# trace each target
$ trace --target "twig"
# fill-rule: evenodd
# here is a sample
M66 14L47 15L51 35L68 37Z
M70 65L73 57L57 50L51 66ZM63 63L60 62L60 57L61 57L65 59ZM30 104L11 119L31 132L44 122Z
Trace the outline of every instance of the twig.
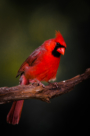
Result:
M8 103L8 102L24 99L31 99L29 98L38 99L46 102L50 102L50 99L54 97L56 97L63 94L68 92L72 90L73 90L74 86L78 84L84 80L88 79L89 77L90 79L90 68L89 68L85 71L86 72L80 75L78 75L68 80L56 83L58 87L56 87L55 83L53 84L51 84L45 87L45 88L41 86L35 85L37 84L31 85L33 84L27 85L20 85L12 87L1 87L0 90L0 104Z

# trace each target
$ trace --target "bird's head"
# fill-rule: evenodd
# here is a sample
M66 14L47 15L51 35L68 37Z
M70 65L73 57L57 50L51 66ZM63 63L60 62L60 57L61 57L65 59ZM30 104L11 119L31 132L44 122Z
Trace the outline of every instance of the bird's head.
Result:
M55 50L57 50L55 51L61 54L64 55L66 47L66 44L63 37L59 31L57 32L56 30L56 38L55 39L56 45L54 49Z
M46 48L51 52L53 56L58 57L60 57L60 55L64 55L65 54L66 44L63 37L59 31L57 32L56 30L56 37L52 39L48 40L47 40L46 44Z

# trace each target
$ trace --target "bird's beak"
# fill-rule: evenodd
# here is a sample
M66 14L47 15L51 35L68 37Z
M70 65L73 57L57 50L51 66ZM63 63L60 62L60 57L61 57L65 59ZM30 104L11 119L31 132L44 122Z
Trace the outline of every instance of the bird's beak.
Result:
M57 49L58 52L63 55L65 54L65 48L61 47Z

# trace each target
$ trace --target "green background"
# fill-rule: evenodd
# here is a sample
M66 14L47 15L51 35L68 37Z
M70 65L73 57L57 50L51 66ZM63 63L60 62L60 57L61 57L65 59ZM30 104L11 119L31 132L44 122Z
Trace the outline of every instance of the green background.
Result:
M16 1L8 0L0 0L0 87L5 86L13 86L18 85L20 79L15 77L20 66L23 62L36 48L42 44L45 40L50 39L55 37L55 30L59 30L63 36L67 45L67 48L64 56L61 57L60 67L59 67L57 75L57 82L59 81L66 80L84 72L86 68L90 68L90 59L89 61L90 55L90 8L89 1L85 0L76 0L72 1L70 0L66 1L54 0L36 1L22 0L14 0ZM90 105L89 99L90 83L90 79L83 82L75 87L74 90L69 93L63 95L52 99L50 104L48 104L38 100L25 100L25 101L19 125L13 126L6 123L6 117L9 110L11 106L11 103L3 105L0 105L0 131L2 131L4 135L8 134L13 136L20 135L28 135L32 136L39 135L39 136L54 135L75 134L73 133L79 134L88 133L90 126L88 124L90 121L90 113L89 109Z

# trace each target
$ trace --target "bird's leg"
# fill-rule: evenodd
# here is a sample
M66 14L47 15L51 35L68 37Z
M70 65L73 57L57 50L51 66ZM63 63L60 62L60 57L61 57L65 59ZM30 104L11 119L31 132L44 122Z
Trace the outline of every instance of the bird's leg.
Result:
M37 85L44 87L46 86L38 80L36 79L32 79L34 80L29 80L29 83L32 83L32 85L35 83L37 83Z
M57 89L58 87L58 86L56 82L52 83L49 81L48 82L50 86L50 84L56 87Z

